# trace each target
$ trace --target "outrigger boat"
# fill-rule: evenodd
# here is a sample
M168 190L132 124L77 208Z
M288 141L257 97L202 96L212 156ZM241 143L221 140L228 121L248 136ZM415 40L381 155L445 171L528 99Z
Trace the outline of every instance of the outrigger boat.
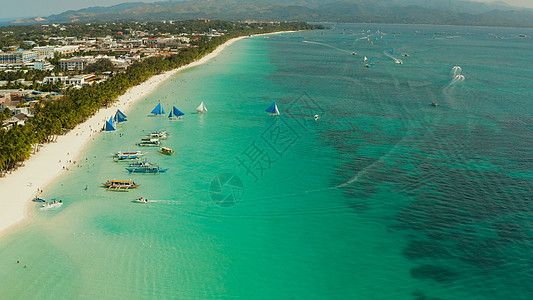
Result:
M135 163L130 164L128 168L124 168L130 172L137 173L163 173L169 170L168 169L162 169L157 165L152 164L146 161L145 162Z
M135 183L134 181L116 180L109 180L104 183L102 183L102 185L108 187L108 190L122 191L126 191L132 188L136 188L141 185Z
M161 147L159 151L157 151L161 154L167 155L171 155L176 152L170 148L166 147Z
M148 137L153 138L166 139L168 135L166 131L159 131L155 132L151 132L148 136Z
M31 200L34 202L38 202L43 203L47 202L45 200L36 196L34 199Z
M138 146L158 146L160 145L160 141L159 138L155 138L150 137L146 138L142 138L140 143L138 143Z
M122 161L135 160L146 154L147 153L143 153L139 150L140 151L120 151L114 154L113 159L116 161Z

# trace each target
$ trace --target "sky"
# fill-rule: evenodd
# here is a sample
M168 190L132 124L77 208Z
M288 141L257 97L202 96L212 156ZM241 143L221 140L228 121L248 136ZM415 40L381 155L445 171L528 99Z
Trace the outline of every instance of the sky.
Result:
M504 2L511 5L520 7L524 7L533 8L533 0L470 0L472 1L489 3L492 2Z
M52 14L57 14L69 10L75 10L95 6L109 6L126 2L143 2L148 3L161 1L163 0L0 0L0 4L2 8L0 11L0 21L6 19L13 19L27 17L34 17L36 16L45 17ZM533 8L533 0L498 0L512 5ZM497 0L474 0L478 2L491 2Z
M36 16L45 17L52 14L57 14L69 10L75 10L95 6L111 6L117 4L128 2L143 2L147 3L163 1L165 0L0 0L0 4L2 8L0 11L0 19L4 19L8 18L10 19L26 17L32 17Z

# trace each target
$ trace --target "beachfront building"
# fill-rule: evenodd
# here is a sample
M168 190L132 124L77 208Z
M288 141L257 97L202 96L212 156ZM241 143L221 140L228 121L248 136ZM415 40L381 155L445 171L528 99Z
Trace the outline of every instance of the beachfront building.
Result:
M48 76L43 78L43 84L54 84L61 83L65 85L66 86L81 86L90 84L96 80L97 78L95 75L91 74L86 74L84 75L76 75L71 77L65 76Z
M15 115L8 119L3 122L2 126L6 128L7 129L11 128L14 125L25 125L25 122L28 118L28 116L22 113Z
M94 74L86 74L84 75L76 75L69 78L68 79L66 83L69 86L81 86L90 84L94 82L97 78Z
M26 117L24 120L28 117L32 117L33 115L33 113L29 107L14 107L16 108L12 108L11 110L14 116L21 115L25 115Z
M64 83L67 81L68 77L69 76L48 76L43 78L42 84L51 84Z

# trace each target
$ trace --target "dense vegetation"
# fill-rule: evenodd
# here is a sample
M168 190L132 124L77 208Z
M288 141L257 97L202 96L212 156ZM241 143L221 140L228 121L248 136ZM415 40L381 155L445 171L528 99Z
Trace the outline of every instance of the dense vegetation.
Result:
M48 22L69 22L75 19L79 22L98 21L137 20L179 20L196 18L200 17L213 19L232 20L243 20L248 19L265 20L323 22L378 23L429 24L496 26L533 27L533 11L510 6L502 2L482 3L478 1L445 0L271 0L267 1L253 0L191 0L187 1L172 1L152 3L132 3L128 6L122 6L90 8L77 11L69 11L48 17Z
M115 69L113 64L109 59L105 58L102 58L93 63L88 65L85 69L86 72L93 73L100 73L108 71L112 71Z
M0 130L0 174L12 169L29 157L38 144L54 141L55 136L65 133L91 116L102 107L110 104L131 87L141 83L152 76L190 63L211 52L219 45L234 37L252 34L264 33L285 30L302 30L316 28L304 23L283 23L275 25L253 25L237 24L229 22L220 23L228 30L226 35L209 39L204 36L198 40L195 47L186 48L174 55L163 57L151 57L139 62L133 63L125 72L117 74L105 82L77 89L68 90L63 98L53 101L42 100L35 108L35 116L27 120L25 126L15 125L9 130ZM194 22L198 24L198 30L202 30L206 23Z

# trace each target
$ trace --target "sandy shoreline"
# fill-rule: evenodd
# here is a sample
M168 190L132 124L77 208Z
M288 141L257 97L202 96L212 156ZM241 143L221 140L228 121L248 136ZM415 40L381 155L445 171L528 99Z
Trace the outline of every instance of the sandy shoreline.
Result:
M87 146L100 131L104 124L105 120L110 118L119 109L125 113L138 101L142 99L155 90L163 82L179 71L200 65L215 57L231 44L246 37L242 37L234 38L219 46L213 51L199 60L185 66L152 77L138 86L130 88L126 93L119 97L113 105L107 108L101 108L95 115L66 134L58 137L57 142L46 144L39 151L24 162L24 166L19 168L4 178L0 178L0 237L20 226L27 224L30 220L28 210L33 206L31 200L43 190L63 175L67 174L69 169L74 166Z

